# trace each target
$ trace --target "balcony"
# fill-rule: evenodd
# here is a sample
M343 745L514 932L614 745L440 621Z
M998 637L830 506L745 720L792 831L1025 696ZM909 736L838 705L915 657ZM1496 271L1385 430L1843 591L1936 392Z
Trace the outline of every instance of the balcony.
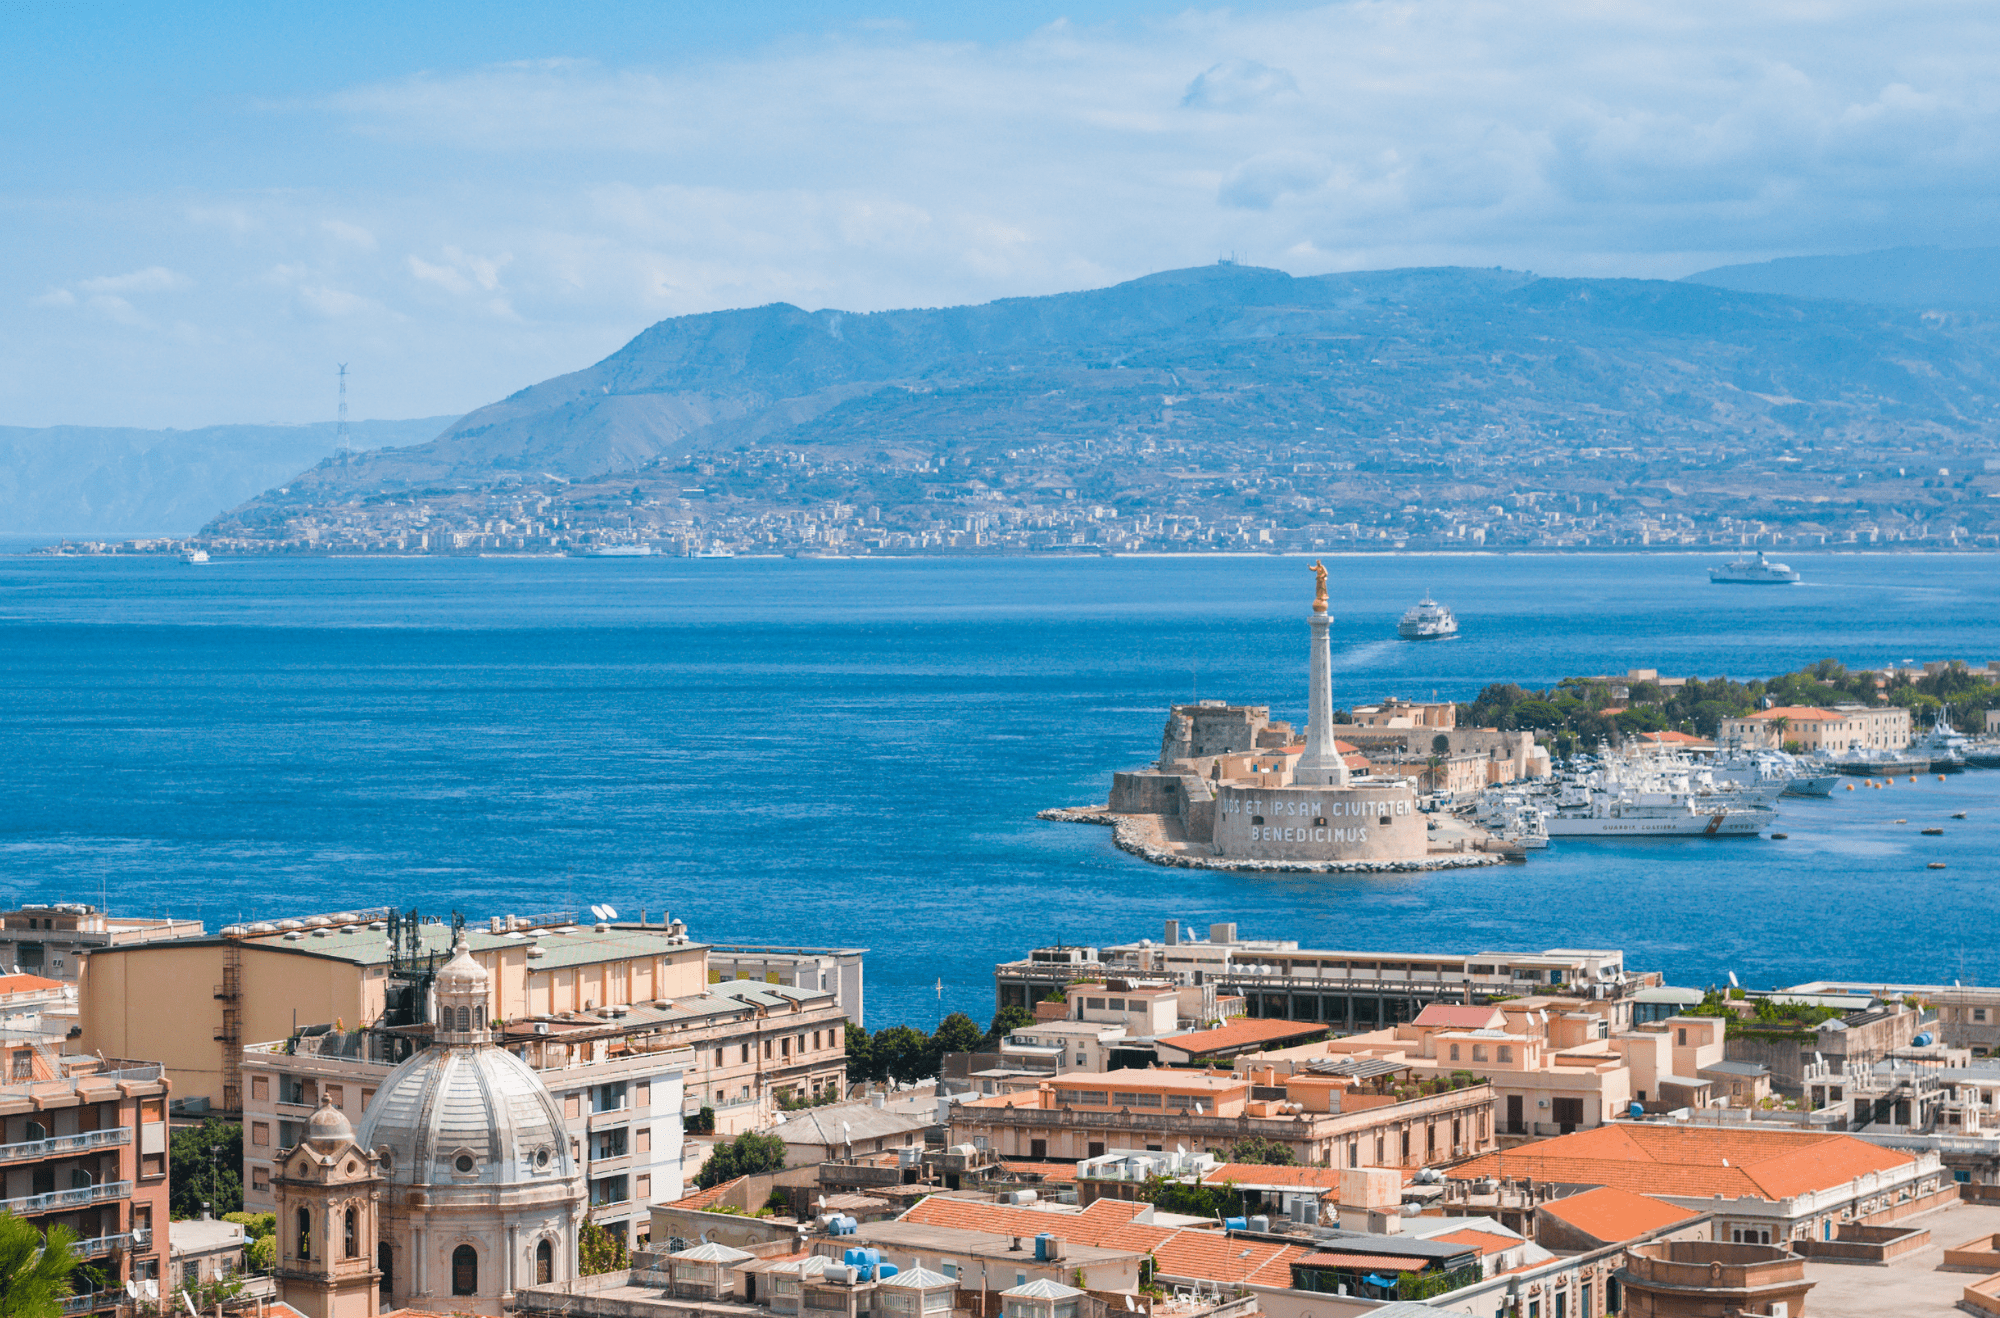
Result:
M39 1140L0 1145L0 1164L30 1161L131 1143L132 1131L130 1127L114 1127L70 1136L60 1136Z
M149 1243L150 1231L140 1230L88 1238L76 1241L73 1247L76 1254L84 1258L95 1258L107 1255L116 1250L126 1248L142 1249Z
M100 1310L108 1310L118 1306L127 1293L121 1288L108 1288L102 1290L68 1296L61 1299L61 1312L65 1314L80 1314Z
M118 1181L4 1200L0 1200L0 1209L18 1216L30 1216L83 1207L131 1197L134 1184L130 1181Z

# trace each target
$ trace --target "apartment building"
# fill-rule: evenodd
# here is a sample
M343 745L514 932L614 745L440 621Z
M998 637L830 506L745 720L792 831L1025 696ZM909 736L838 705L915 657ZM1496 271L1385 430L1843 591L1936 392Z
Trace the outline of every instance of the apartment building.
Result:
M206 930L199 920L110 916L91 905L76 903L31 903L0 915L0 967L9 967L18 972L66 982L77 981L82 961L92 952L105 947L201 936Z
M243 1108L238 1060L246 1043L285 1037L301 1022L399 1026L424 1022L430 977L449 954L455 935L452 924L362 911L232 928L220 937L106 946L87 959L79 981L80 1051L160 1057L182 1102L236 1113ZM490 976L493 1019L512 1020L701 995L707 985L706 950L677 923L578 925L558 913L529 919L497 916L486 930L465 930L472 954Z
M820 948L716 943L707 947L708 980L712 985L734 980L753 980L800 989L832 992L838 1009L855 1025L865 1026L864 956L867 948Z
M0 1050L6 1053L7 1079L0 1083L0 1208L44 1231L62 1224L79 1237L77 1252L97 1271L79 1275L79 1294L63 1304L65 1315L110 1312L126 1304L125 1282L161 1279L169 1218L167 1084L159 1064L62 1055L33 1041L0 1039Z
M1189 935L1179 921L1169 921L1161 938L1103 947L1057 946L1035 949L1025 958L995 966L996 1005L1029 1008L1078 979L1119 979L1178 987L1199 987L1223 997L1240 997L1248 1016L1322 1022L1343 1033L1408 1022L1432 1002L1491 1002L1527 994L1560 992L1595 1000L1619 1001L1658 982L1658 976L1628 973L1620 950L1554 948L1543 952L1424 953L1355 951L1303 946L1296 940L1239 938L1235 923L1212 924L1204 940Z
M1379 1082L1409 1068L1386 1062L1365 1076L1295 1078L1265 1085L1270 1099L1254 1094L1252 1077L1238 1074L1128 1069L1099 1074L1077 1072L1043 1081L1035 1089L965 1100L952 1107L947 1144L968 1143L1002 1158L1076 1162L1103 1157L1110 1148L1158 1151L1182 1146L1224 1157L1236 1142L1255 1136L1286 1145L1300 1163L1345 1167L1416 1168L1473 1156L1494 1147L1493 1090L1486 1084L1414 1086L1399 1090Z

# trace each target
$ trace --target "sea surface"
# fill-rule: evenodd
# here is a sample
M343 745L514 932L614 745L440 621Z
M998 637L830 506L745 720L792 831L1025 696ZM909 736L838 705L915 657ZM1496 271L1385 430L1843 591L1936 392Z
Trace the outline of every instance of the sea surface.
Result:
M1781 805L1783 840L1561 841L1524 865L1410 876L1258 876L1154 868L1114 850L1107 829L1036 821L1037 808L1104 800L1111 773L1156 755L1168 703L1196 696L1271 704L1275 716L1303 722L1311 577L1304 559L1275 557L889 561L582 559L149 560L0 557L0 900L107 900L112 911L231 922L383 905L480 916L612 905L624 916L674 914L701 940L866 947L869 1026L993 1013L992 965L1042 944L1156 939L1169 918L1324 946L1387 951L1614 947L1675 983L1773 985L1818 978L2000 981L2000 770ZM1939 658L2000 659L2000 575L1991 556L1795 556L1809 582L1790 589L1710 586L1704 556L1331 557L1337 703L1474 695L1484 684L1655 668L1668 675L1769 676L1831 655L1854 667ZM1395 618L1427 589L1459 612L1461 638L1427 645L1395 640Z

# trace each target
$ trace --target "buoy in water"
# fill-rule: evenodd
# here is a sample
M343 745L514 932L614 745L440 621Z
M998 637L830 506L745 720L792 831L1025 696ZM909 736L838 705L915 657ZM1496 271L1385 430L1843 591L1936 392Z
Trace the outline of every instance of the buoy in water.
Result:
M1942 783L1942 782L1946 781L1946 776L1941 774L1937 776L1937 781Z
M1913 784L1917 781L1917 777L1914 775L1909 776L1909 782Z
M1854 786L1851 782L1845 785L1845 789L1850 792L1855 790Z

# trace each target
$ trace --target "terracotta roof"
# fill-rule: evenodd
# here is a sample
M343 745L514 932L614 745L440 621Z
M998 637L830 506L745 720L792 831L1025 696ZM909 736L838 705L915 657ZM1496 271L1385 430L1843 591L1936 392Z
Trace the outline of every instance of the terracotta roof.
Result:
M1606 1244L1630 1241L1644 1234L1701 1216L1696 1211L1678 1207L1650 1197L1614 1187L1602 1187L1540 1205L1539 1211L1554 1217Z
M1911 1156L1840 1134L1794 1131L1754 1131L1728 1128L1619 1124L1552 1138L1453 1167L1453 1179L1527 1178L1559 1184L1609 1186L1639 1193L1679 1197L1748 1196L1774 1201L1841 1185L1859 1175L1904 1167L1913 1162Z
M58 989L63 987L62 982L27 973L0 975L0 993L9 993Z
M1202 1177L1203 1184L1220 1185L1226 1182L1243 1185L1295 1186L1337 1190L1340 1186L1342 1173L1339 1169L1299 1166L1227 1163Z
M1322 1023L1256 1018L1243 1018L1217 1028L1161 1037L1158 1042L1193 1055L1197 1055L1318 1034L1326 1034L1329 1027Z
M1524 1243L1521 1239L1471 1228L1466 1228L1454 1232L1426 1237L1432 1241L1455 1244L1478 1249L1483 1256L1499 1253Z
M1781 706L1755 712L1746 717L1751 720L1771 720L1783 717L1791 722L1808 721L1840 721L1850 716L1816 707Z
M1036 1162L1032 1161L1004 1161L999 1164L1006 1171L1022 1175L1040 1175L1045 1182L1074 1183L1077 1177L1075 1163Z
M1432 1003L1423 1008L1410 1024L1417 1026L1450 1029L1477 1029L1493 1024L1495 1016L1500 1014L1496 1008L1489 1006L1470 1006L1441 1003Z
M900 1220L998 1235L1031 1236L1048 1231L1078 1245L1153 1254L1161 1273L1171 1276L1231 1283L1248 1282L1284 1287L1291 1285L1290 1263L1310 1252L1300 1247L1226 1236L1216 1230L1167 1227L1133 1221L1150 1208L1147 1204L1111 1199L1097 1199L1078 1214L1067 1214L931 1195L911 1208Z
M704 1190L698 1190L666 1206L688 1210L704 1210L721 1199L728 1190L746 1177L738 1177L721 1182L714 1186Z

